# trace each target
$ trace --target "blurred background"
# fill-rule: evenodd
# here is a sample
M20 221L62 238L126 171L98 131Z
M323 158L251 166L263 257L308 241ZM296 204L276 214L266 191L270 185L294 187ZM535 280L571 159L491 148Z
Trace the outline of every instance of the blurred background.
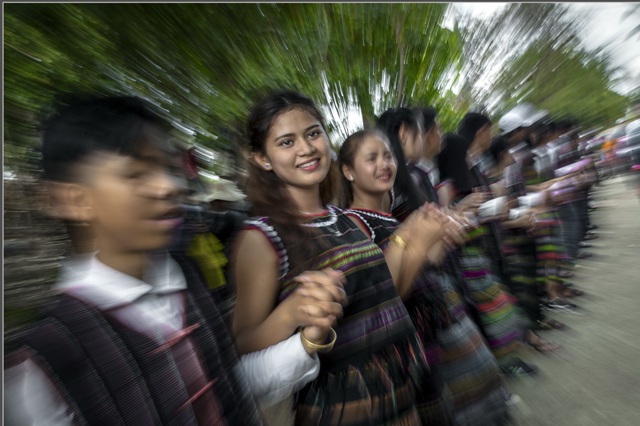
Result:
M143 97L163 111L176 127L176 138L195 149L204 170L211 175L239 179L243 172L244 123L250 103L267 89L291 87L313 97L324 110L332 143L337 147L349 133L374 122L377 115L389 107L429 105L437 107L443 131L451 131L469 109L490 114L496 123L501 114L519 103L530 102L556 119L568 118L606 138L607 131L638 119L640 102L640 3L520 3L304 4L45 4L4 4L4 269L5 333L32 320L35 310L46 301L47 287L55 277L60 258L70 249L62 228L45 216L46 196L38 184L38 126L61 93L127 94Z

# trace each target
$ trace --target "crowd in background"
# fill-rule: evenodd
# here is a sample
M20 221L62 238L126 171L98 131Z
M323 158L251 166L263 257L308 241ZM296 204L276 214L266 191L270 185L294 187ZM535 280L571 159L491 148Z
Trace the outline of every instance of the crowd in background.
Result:
M44 176L57 216L75 230L83 223L81 241L56 285L59 299L5 359L6 424L94 424L279 424L283 421L298 424L363 424L508 425L516 396L509 393L509 378L535 375L537 367L520 359L527 347L546 354L562 349L542 336L542 331L566 328L552 313L575 313L581 290L570 281L575 265L591 256L586 250L597 226L590 221L590 189L599 182L594 160L579 151L579 128L572 121L558 120L529 104L519 105L495 121L484 113L468 112L453 133L441 134L437 110L427 106L387 109L373 127L350 134L336 153L331 150L322 114L311 99L299 93L280 90L256 102L247 121L248 181L202 178L190 150L169 144L170 127L141 100L133 98L101 98L84 100L61 109L47 122L42 145Z

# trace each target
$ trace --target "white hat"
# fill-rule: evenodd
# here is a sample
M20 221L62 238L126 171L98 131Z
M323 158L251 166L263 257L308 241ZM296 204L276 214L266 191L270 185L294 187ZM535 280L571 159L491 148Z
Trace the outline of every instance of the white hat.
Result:
M516 112L510 111L499 119L498 125L502 135L509 133L518 128L523 126L524 119Z
M194 199L201 202L210 202L216 200L235 202L245 199L246 195L241 191L238 188L235 182L221 178L219 179L212 179L204 178L201 174L202 181L205 188L205 192L201 192L193 196Z
M528 117L523 120L522 127L529 127L537 123L547 116L548 112L544 110L539 110L527 116Z
M520 127L529 127L538 122L548 115L548 112L544 110L538 110L536 107L529 103L525 102L517 105L503 116L499 121L498 124L502 134L507 134Z

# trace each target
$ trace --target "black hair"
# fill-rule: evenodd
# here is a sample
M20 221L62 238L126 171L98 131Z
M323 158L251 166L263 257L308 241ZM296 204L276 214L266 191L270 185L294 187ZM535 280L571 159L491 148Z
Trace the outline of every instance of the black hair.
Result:
M466 159L467 152L471 142L468 139L457 134L449 133L444 136L443 141L444 147L438 156L438 165L441 181L448 179L452 180L453 185L456 189L457 195L466 195L472 192L473 184L472 176Z
M469 143L472 143L478 131L482 128L488 124L491 125L491 120L485 115L478 113L472 112L468 112L463 118L460 123L458 127L457 134L467 139L468 139Z
M419 191L411 177L402 148L399 137L400 129L402 125L408 126L411 131L419 131L419 126L415 116L412 111L406 108L387 109L377 120L376 127L385 132L391 145L392 150L397 161L397 173L394 185L394 192L396 197L402 196L409 204L408 208L410 212L418 208L427 200L426 196Z
M342 172L342 166L345 165L353 168L355 155L358 150L367 137L373 136L381 139L390 146L389 140L385 133L378 129L368 129L355 132L346 139L341 146L338 155L338 165L340 172L342 185L341 186L341 192L338 198L338 206L344 209L349 208L353 201L353 190L352 183L348 181Z
M435 124L436 122L437 112L435 108L428 106L424 107L414 107L412 110L418 122L422 128L422 133L428 133Z
M495 165L499 163L503 154L508 151L510 147L510 143L508 139L504 136L495 136L492 141L488 152L493 160Z
M280 90L266 96L252 108L248 120L248 128L249 142L252 152L264 152L264 144L268 133L276 119L282 114L295 109L302 109L318 119L323 128L326 128L323 116L312 99L292 90Z
M153 125L168 133L172 127L144 101L138 97L115 96L97 97L85 97L67 98L64 105L43 123L43 133L41 151L42 157L43 179L55 181L72 181L71 167L79 163L88 156L100 151L125 155L135 155L139 149L146 123Z
M293 270L302 270L327 246L322 240L315 244L309 244L310 240L317 237L321 234L314 228L302 226L305 219L291 198L282 180L272 171L267 171L254 162L250 162L246 191L251 204L251 215L267 216L286 242L289 259ZM325 127L323 116L312 99L292 90L280 90L265 96L254 105L249 115L247 126L249 143L252 153L265 153L265 144L268 134L277 118L283 114L296 109L306 111L319 121L324 131ZM337 165L332 161L327 177L320 184L320 196L323 206L333 202L338 182Z

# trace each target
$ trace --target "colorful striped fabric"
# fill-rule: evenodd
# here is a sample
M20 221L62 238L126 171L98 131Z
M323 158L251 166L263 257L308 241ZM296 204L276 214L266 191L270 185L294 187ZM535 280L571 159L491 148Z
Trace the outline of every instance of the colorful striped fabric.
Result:
M481 246L477 245L471 241L460 249L460 263L463 270L463 276L467 284L470 296L479 314L481 325L488 343L496 358L501 358L511 353L519 347L522 336L518 316L508 296L492 271L492 263L487 256Z
M343 424L354 425L389 424L416 425L421 423L416 406L417 386L429 372L428 364L410 317L395 288L382 251L338 208L329 206L324 214L314 216L304 225L316 228L319 232L318 240L322 240L328 248L311 261L311 269L336 268L345 273L348 304L344 308L344 315L335 328L338 337L333 350L325 354L320 354L321 370L317 379L305 387L297 396L296 424ZM260 230L269 238L279 256L281 273L279 301L283 300L296 288L295 277L292 273L296 265L288 265L287 252L298 248L288 246L266 217L248 219L246 228ZM313 244L318 241L305 241L304 244Z
M456 320L449 328L438 332L437 339L441 349L441 366L446 383L454 398L454 424L461 426L472 425L501 425L508 414L506 403L503 396L501 379L496 361L481 333L477 327L467 315L463 304L452 283L452 278L447 274L441 273L439 283L440 288L444 292L449 310Z
M453 403L454 425L497 425L506 417L506 406L501 389L501 382L496 361L480 332L467 315L465 309L451 283L452 277L432 267L426 267L416 281L412 294L405 302L419 332L428 327L430 333L421 333L425 346L433 346L431 335L437 344L439 366L446 384L445 392L449 392ZM384 213L350 209L347 214L355 216L366 225L377 244L383 248L388 245L389 237L400 223ZM436 412L438 407L427 402L419 406L421 416L424 424L441 424L424 414ZM446 313L439 312L444 308ZM447 398L446 394L440 400Z
M469 309L476 309L463 303L455 285L467 287L461 276L458 252L450 252L438 271L435 281L443 294L453 322L449 327L437 331L436 337L440 347L440 366L448 388L453 397L454 424L462 426L481 425L502 425L508 415L507 406L502 393L500 376L496 361L479 329L469 316ZM412 171L419 189L425 193L430 201L438 203L438 196L426 172L416 166ZM484 226L480 234L489 230Z
M562 223L555 208L549 206L548 211L537 215L536 227L533 232L536 248L536 267L537 271L536 280L541 287L551 281L556 282L563 282L564 280L558 276L561 263L568 260L562 237ZM523 180L525 185L534 185L544 181L536 169L533 160L521 162Z
M423 382L420 386L423 392L419 396L418 410L423 424L446 424L451 422L452 414L452 402L450 393L445 386L444 379L439 367L439 349L436 339L436 331L448 327L451 323L452 319L449 313L442 293L431 277L432 268L425 267L418 276L413 284L411 294L403 301L413 321L426 353L432 374L425 377ZM389 238L400 224L391 214L361 209L349 209L344 212L365 226L372 239L383 251L389 246Z
M512 293L517 299L517 303L527 320L526 328L530 329L536 326L538 321L542 319L542 314L540 306L540 287L537 275L536 241L533 234L523 228L506 229L503 245L503 252L505 259L505 272L510 278L510 288ZM520 169L520 164L515 163L505 168L503 175L503 180L507 196L516 200L520 197L526 195L526 190L523 176Z

